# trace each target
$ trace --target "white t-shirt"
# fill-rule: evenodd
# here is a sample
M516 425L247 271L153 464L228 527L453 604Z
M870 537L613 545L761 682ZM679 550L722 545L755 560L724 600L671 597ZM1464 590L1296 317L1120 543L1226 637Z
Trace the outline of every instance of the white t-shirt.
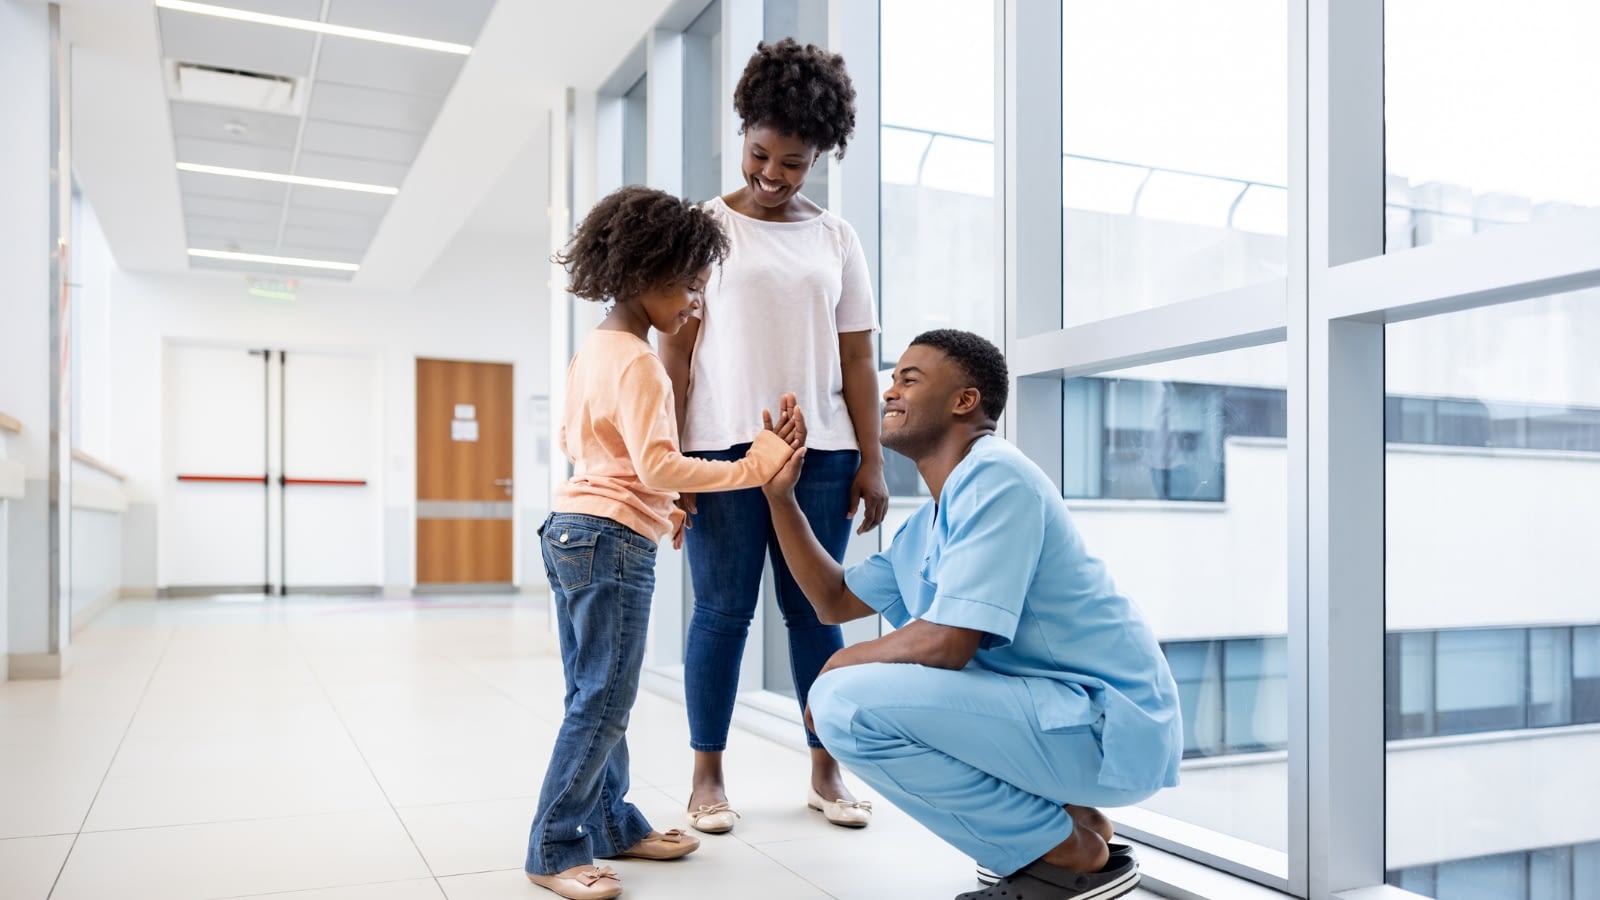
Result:
M766 222L734 212L719 196L703 206L723 226L730 240L730 254L709 280L700 312L701 324L692 359L683 441L685 451L713 451L752 441L760 428L760 410L770 409L776 417L780 395L793 391L807 420L807 446L819 450L858 449L854 428L845 405L838 338L841 333L878 331L867 262L854 228L830 211L803 222Z

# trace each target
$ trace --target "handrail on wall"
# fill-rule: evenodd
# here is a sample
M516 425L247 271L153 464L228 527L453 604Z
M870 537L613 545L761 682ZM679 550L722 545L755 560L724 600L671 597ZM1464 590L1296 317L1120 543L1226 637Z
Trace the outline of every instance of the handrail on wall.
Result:
M126 474L112 466L81 450L74 448L72 452L72 458L120 482L128 480Z
M4 413L0 413L0 430L4 430L19 434L23 429L20 421Z

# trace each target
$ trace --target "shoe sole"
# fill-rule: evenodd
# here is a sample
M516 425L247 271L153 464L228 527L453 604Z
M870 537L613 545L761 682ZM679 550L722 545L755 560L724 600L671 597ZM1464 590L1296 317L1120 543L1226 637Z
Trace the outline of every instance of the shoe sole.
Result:
M992 870L978 865L976 872L976 879L979 884L985 887L989 887L998 883L1002 876ZM1131 856L1133 851L1131 845L1117 842L1109 842L1110 857L1123 856Z
M1141 877L1139 868L1135 866L1121 878L1072 897L1072 900L1112 900L1130 893L1138 886Z
M826 810L813 804L808 803L808 808L814 811L821 813L828 822L836 826L848 828L863 828L870 824L870 820L855 822L838 820L828 817Z

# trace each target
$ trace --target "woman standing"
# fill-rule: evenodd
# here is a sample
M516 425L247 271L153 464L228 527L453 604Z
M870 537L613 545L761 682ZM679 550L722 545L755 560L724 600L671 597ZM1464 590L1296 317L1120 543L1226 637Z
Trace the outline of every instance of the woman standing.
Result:
M731 252L708 284L699 318L662 342L662 357L675 386L684 451L710 460L742 458L757 431L746 421L765 397L795 391L808 423L808 452L796 495L816 534L836 560L842 559L858 507L863 508L857 533L877 527L889 502L883 474L875 346L876 316L865 256L852 226L799 193L808 175L825 152L841 159L855 123L854 91L841 56L786 39L758 46L736 88L733 102L743 124L742 186L704 206L730 236ZM791 670L802 710L820 667L843 645L839 628L821 624L783 562L759 488L682 499L691 516L686 542L695 598L686 647L686 696L695 764L688 819L697 830L714 833L731 830L737 813L728 802L722 760L738 686L741 657L759 595L764 557L771 556L780 608L789 634ZM836 824L859 828L870 821L870 804L853 800L837 764L808 729L812 766L807 802Z

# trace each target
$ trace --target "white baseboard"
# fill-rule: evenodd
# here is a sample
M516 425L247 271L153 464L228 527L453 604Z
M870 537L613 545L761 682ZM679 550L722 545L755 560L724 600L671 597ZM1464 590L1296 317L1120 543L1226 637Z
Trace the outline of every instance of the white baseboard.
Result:
M157 587L151 585L149 586L123 586L119 593L119 599L157 599L160 595Z
M14 653L9 655L9 670L8 675L11 680L53 680L61 678L67 667L64 654L36 654Z
M83 609L72 612L71 622L71 633L75 635L106 610L122 598L124 592L117 590L109 590L88 604Z

